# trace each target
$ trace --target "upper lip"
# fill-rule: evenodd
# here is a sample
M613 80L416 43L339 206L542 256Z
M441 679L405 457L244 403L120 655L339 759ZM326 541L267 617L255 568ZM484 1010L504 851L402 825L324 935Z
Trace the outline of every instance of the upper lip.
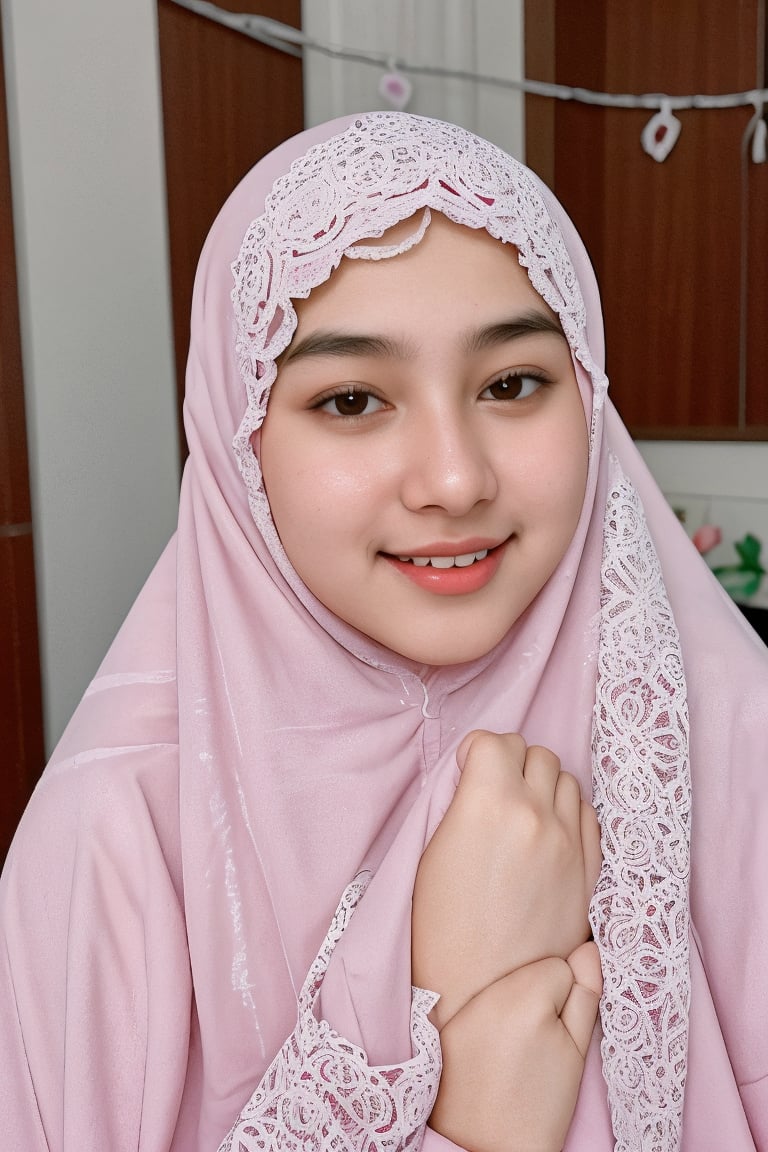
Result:
M422 557L460 556L484 550L489 551L505 542L505 539L496 539L479 537L451 542L442 541L412 549L403 549L387 554L395 556Z

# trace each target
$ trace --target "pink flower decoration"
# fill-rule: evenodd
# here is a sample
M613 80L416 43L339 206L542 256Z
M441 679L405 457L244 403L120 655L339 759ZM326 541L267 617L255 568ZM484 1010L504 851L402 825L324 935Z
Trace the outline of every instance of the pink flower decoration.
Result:
M408 78L395 70L386 73L381 79L379 85L379 95L389 103L395 110L402 111L407 107L412 95L412 84Z
M714 525L704 524L696 532L692 538L694 544L701 555L706 554L722 542L722 533L720 528Z

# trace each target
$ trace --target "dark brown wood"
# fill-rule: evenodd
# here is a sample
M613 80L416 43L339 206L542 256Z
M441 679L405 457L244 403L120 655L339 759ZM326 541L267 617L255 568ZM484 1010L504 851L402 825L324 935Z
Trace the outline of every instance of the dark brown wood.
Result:
M555 0L525 0L524 5L525 42L524 46L525 74L527 78L551 83L555 81ZM525 104L526 162L548 186L554 187L555 178L554 171L555 156L554 143L555 117L554 101L547 97L525 94Z
M0 736L3 742L3 765L0 774L0 866L5 855L20 817L44 764L44 753L36 607L33 543L31 532L15 536L0 536L0 653L0 690L3 702Z
M765 430L761 438L768 440L768 196L768 162L761 165L750 164L748 171L748 213L749 229L746 393L746 415L747 429L764 426Z
M768 424L768 374L765 362L765 330L768 324L765 308L759 309L765 300L766 260L768 250L768 162L761 165L752 165L749 172L748 201L750 247L748 280L749 306L747 318L748 332L748 351L746 373L746 413L748 425ZM765 87L768 82L768 14L763 7L760 31L763 37L762 54L762 73L759 78L760 87ZM768 108L764 108L763 119L768 122Z
M634 435L651 437L666 428L674 438L763 438L768 420L768 394L764 366L768 357L768 280L764 272L768 250L768 172L748 166L750 233L746 414L739 407L739 356L741 259L742 137L753 108L678 112L683 131L667 161L658 163L641 151L640 135L651 114L643 110L601 109L559 100L555 105L554 188L585 239L600 281L606 322L608 366L613 397ZM611 92L719 93L749 90L756 85L757 0L737 0L726 6L715 0L630 0L555 0L555 68L557 82Z
M242 176L268 151L303 128L302 61L179 7L170 0L159 0L158 8L170 241L174 335L180 412L183 396L185 367L189 342L189 320L194 274L203 241L221 205ZM218 0L219 6L235 12L254 12L300 27L301 0Z
M16 272L2 47L2 32L0 28L0 266L2 273L0 280L0 702L0 746L3 750L0 772L0 864L4 858L17 823L44 762L43 727L33 547Z

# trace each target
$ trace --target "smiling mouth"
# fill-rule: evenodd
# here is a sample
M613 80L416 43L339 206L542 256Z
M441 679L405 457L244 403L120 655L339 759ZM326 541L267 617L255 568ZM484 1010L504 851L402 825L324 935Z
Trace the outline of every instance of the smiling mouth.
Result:
M439 556L396 556L400 562L412 564L416 567L426 567L430 566L437 569L449 569L454 567L463 568L469 567L477 561L484 560L487 556L490 549L483 549L478 551L454 556L443 555Z
M462 553L413 556L381 553L382 558L411 582L424 591L442 596L460 596L476 592L483 588L492 580L502 563L502 559L513 536L497 544ZM485 544L483 540L478 540L477 544Z
M464 596L473 592L478 592L490 582L499 570L505 552L512 536L500 544L477 548L477 551L427 556L381 553L382 558L424 592L433 592L438 596ZM485 540L467 540L463 547L470 543L485 544Z

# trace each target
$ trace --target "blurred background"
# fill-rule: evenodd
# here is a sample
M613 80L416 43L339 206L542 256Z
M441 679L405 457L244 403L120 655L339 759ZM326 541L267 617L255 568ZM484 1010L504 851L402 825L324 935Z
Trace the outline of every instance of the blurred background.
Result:
M414 112L455 120L524 159L554 188L584 236L602 286L613 397L670 501L723 583L759 627L768 606L768 276L768 165L765 161L765 0L416 0L223 0L216 6L177 0L2 0L2 81L0 85L0 673L0 860L38 774L174 526L185 444L180 419L193 273L206 231L231 188L263 154L301 128L344 113L401 105ZM595 103L520 90L523 80L615 93L701 97L751 93L722 107L667 108L657 102ZM232 13L252 13L283 26L230 27Z

